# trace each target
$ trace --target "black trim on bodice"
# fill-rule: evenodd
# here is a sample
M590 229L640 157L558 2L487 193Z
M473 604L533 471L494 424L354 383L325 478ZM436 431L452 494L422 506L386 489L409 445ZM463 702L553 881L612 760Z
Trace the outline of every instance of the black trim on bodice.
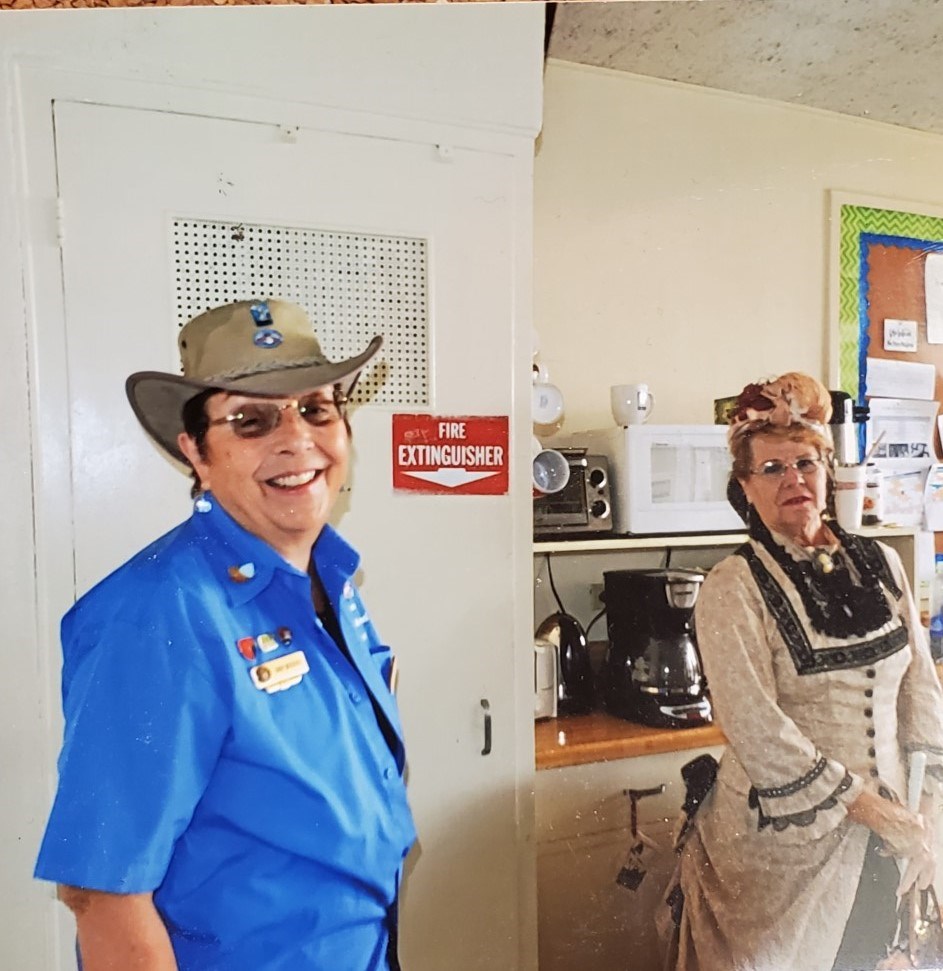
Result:
M749 520L749 535L766 550L794 585L801 598L813 629L829 637L846 639L867 634L886 626L892 619L891 611L882 590L882 584L899 600L902 593L878 544L873 540L847 533L834 522L829 522L829 528L839 540L839 550L832 554L824 553L830 569L826 573L817 562L795 559L772 535L752 508ZM849 568L850 561L859 576L857 580Z
M760 560L756 552L748 543L735 552L746 560L767 606L772 613L799 675L814 674L863 666L888 657L900 650L907 644L909 637L907 629L901 626L877 638L830 648L814 649L803 625L782 588Z
M902 593L878 544L870 539L849 535L830 522L830 527L840 539L844 550L862 578L861 585L854 584L846 565L834 570L846 576L836 584L830 579L834 574L817 574L811 563L798 563L772 537L764 527L755 534L751 523L751 534L773 557L796 586L813 629L827 636L846 639L864 636L885 626L893 618L881 584L899 600ZM804 625L782 587L766 567L751 544L747 542L736 551L748 564L765 603L771 612L800 676L866 666L893 655L908 643L910 633L903 624L884 634L829 648L814 649ZM838 605L852 609L834 609Z

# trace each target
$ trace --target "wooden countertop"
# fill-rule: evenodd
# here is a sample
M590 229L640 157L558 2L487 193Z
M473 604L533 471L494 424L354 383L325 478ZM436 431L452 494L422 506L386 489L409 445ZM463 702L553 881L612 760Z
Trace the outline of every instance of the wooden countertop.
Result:
M537 770L641 756L723 744L727 741L717 725L672 729L655 728L638 724L601 712L543 720L535 722L535 753Z
M726 744L726 737L716 724L689 728L667 729L645 726L598 711L587 715L573 716L542 720L535 723L535 757L537 770L555 768ZM935 665L938 676L943 683L943 661Z

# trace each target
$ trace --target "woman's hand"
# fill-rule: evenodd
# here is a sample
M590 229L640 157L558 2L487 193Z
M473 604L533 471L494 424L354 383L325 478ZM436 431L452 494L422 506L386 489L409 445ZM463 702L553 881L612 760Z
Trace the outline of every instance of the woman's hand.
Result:
M935 854L932 845L924 846L923 850L915 856L908 857L898 887L897 894L898 900L912 888L915 887L921 890L926 889L933 881L935 874Z
M911 812L898 802L885 799L875 793L865 790L848 808L848 815L853 820L869 827L881 839L888 854L906 862L897 895L901 896L914 886L924 890L932 881L935 873L935 858L934 835L932 828L921 814Z

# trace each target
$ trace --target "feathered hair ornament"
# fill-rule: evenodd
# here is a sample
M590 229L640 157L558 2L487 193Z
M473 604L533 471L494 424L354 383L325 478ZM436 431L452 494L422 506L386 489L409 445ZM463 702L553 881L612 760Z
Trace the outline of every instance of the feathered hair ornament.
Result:
M805 425L824 435L826 426L832 414L831 398L827 389L816 378L797 372L788 372L768 382L748 384L741 392L729 420L728 441L732 441L744 433L757 430L767 425L786 426L794 424Z

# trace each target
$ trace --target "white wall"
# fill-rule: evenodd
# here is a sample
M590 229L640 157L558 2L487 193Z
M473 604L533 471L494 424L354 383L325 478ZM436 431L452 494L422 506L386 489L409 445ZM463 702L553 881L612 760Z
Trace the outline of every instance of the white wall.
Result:
M51 113L46 103L39 136L32 116L33 155L44 159L43 171L24 167L24 115L36 110L21 100L21 79L50 73L52 97L75 97L77 78L93 75L113 79L118 92L130 83L147 85L148 106L199 111L224 95L251 96L269 105L261 113L290 122L296 106L358 113L379 131L429 121L448 134L476 130L513 143L533 136L539 126L542 12L536 5L461 5L453 7L293 7L5 12L0 27L0 261L0 342L5 360L0 385L0 471L0 607L9 672L0 682L0 776L4 786L0 865L0 968L33 971L72 966L67 944L57 932L51 888L31 880L31 873L55 778L53 761L60 716L51 659L59 654L54 625L40 610L46 580L34 571L32 454L43 455L43 475L69 475L68 458L31 436L30 403L63 395L35 369L36 347L27 347L27 333L47 333L62 322L41 308L58 304L56 294L30 292L34 261L48 260L55 247L55 196L49 189L52 150ZM180 89L192 90L193 100L180 104ZM103 294L103 313L114 312Z
M261 11L249 6L225 8L96 9L5 12L0 36L0 59L49 64L59 69L143 79L308 104L508 131L539 127L540 103L539 87L531 82L540 70L540 52L529 39L542 13L510 4L498 17L469 8L339 5L313 9L277 5Z
M657 395L656 422L712 422L712 399L735 393L755 378L797 368L827 380L829 189L932 206L943 203L943 137L819 111L551 60L546 68L544 124L535 165L535 325L541 338L541 358L567 398L565 432L611 424L607 389L613 383L647 381Z

